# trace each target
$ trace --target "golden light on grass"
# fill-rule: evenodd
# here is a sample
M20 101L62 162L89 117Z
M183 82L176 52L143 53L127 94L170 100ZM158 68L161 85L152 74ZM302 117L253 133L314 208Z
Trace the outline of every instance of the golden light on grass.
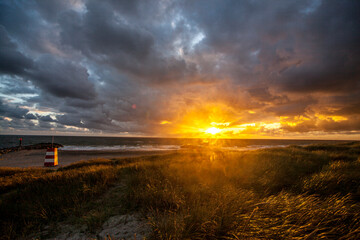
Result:
M0 230L4 239L24 239L24 236L39 236L39 226L48 226L50 217L57 224L66 221L77 222L86 220L84 233L91 234L101 228L106 220L113 216L113 212L120 211L133 213L135 206L138 211L151 216L148 220L150 227L147 233L157 239L162 239L166 236L174 236L178 239L227 239L231 235L235 239L297 239L301 238L357 239L360 231L359 216L360 203L354 198L358 191L358 185L351 183L359 182L360 162L358 156L353 152L360 152L360 142L347 143L308 145L250 151L231 151L200 147L172 154L164 154L117 160L99 159L74 163L59 171L31 168L0 168L1 181ZM120 191L112 186L123 184L126 179L126 191ZM51 235L52 240L64 233L69 234L65 231ZM210 146L218 141L204 140ZM67 216L69 211L76 212L76 216ZM194 228L190 231L191 226L204 226L204 228ZM221 134L227 129L219 127Z

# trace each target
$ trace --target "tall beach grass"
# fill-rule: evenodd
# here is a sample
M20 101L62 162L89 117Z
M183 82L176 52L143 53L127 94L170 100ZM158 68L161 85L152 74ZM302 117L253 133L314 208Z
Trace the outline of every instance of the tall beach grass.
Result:
M96 232L110 215L138 212L142 214L152 229L147 238L154 239L350 239L360 239L360 159L360 142L331 145L295 146L243 152L225 151L214 148L189 149L166 155L113 160L103 159L77 163L54 171L45 169L22 169L6 168L0 169L0 230L4 239L25 238L30 234L42 231L44 227L70 218L79 219L86 223L90 232ZM110 189L121 183L120 193L116 194Z

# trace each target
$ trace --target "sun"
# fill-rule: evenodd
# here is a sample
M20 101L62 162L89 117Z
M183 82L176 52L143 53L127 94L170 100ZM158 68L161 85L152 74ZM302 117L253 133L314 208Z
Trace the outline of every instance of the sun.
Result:
M221 130L221 129L214 127L210 127L212 128L208 128L205 132L205 133L209 133L214 135L222 131Z

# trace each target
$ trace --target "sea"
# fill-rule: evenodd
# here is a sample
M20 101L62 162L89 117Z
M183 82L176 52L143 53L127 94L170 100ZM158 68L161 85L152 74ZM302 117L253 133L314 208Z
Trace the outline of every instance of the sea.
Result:
M348 142L350 141L332 140L308 140L266 139L199 139L193 138L189 139L185 138L153 138L131 137L104 137L82 136L54 136L54 142L63 145L61 149L63 151L75 150L80 151L93 150L134 151L162 151L177 150L183 148L197 146L203 146L214 145L223 149L239 151L253 150L257 149L275 147L285 147L291 145L301 145L318 144L331 143ZM19 138L22 138L22 146L39 143L47 143L52 142L52 136L8 135L0 135L0 149L17 146L19 145Z

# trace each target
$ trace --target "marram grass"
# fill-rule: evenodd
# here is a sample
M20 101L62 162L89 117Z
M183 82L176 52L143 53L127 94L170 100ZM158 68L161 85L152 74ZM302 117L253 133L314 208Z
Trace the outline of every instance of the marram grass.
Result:
M116 160L100 160L77 163L65 168L54 171L34 169L0 169L0 225L3 239L23 238L40 231L46 226L70 219L88 224L87 231L95 233L102 224L110 215L138 212L146 219L152 230L148 235L148 239L360 239L360 159L360 144L356 142L344 144L280 148L243 152L222 151L214 149L194 149L167 155ZM121 185L120 192L114 194L111 189L117 185Z

